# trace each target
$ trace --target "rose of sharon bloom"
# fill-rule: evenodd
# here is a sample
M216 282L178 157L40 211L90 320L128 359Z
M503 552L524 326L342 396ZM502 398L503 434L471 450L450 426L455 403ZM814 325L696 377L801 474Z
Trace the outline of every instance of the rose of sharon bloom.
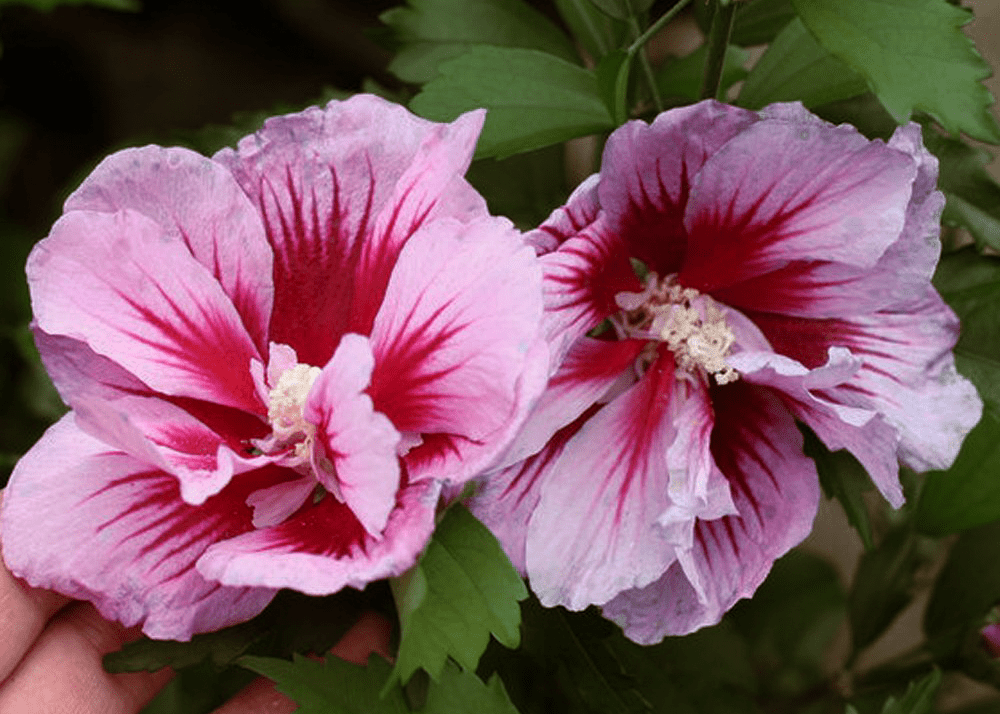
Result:
M92 601L105 617L142 625L149 636L182 639L248 619L265 607L278 587L322 595L400 573L412 565L430 534L441 485L459 484L485 469L508 443L546 382L549 359L542 331L542 274L534 252L507 220L489 216L484 201L464 179L485 114L468 113L451 124L430 123L376 97L361 96L267 121L260 131L209 159L183 149L151 147L121 151L104 160L66 202L65 212L27 261L37 342L46 367L71 410L16 465L2 510L3 555L11 570L32 584Z
M630 121L608 139L601 167L529 238L543 257L548 331L556 371L505 462L511 465L486 481L471 507L494 530L543 603L579 609L595 603L635 641L646 643L715 623L734 602L755 592L776 559L808 534L819 500L818 476L795 422L807 424L830 449L847 449L860 460L890 504L902 504L897 462L919 470L947 467L982 410L973 386L956 374L950 352L958 335L958 321L929 284L938 256L942 194L935 190L937 162L922 146L918 125L901 127L888 143L869 141L850 126L829 126L796 104L772 105L758 114L708 101L663 113L651 124Z

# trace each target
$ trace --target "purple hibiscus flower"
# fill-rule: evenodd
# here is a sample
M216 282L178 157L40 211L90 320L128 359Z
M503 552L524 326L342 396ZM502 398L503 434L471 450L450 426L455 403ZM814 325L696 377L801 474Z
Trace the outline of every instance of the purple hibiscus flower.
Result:
M544 385L549 358L542 330L542 274L534 253L507 220L489 216L483 199L464 179L484 114L468 113L451 124L430 123L373 96L358 97L267 121L260 131L209 159L183 149L151 147L121 151L104 160L66 202L65 212L27 262L37 341L46 367L71 410L24 456L14 471L2 509L3 555L11 571L33 584L92 601L106 617L142 625L149 636L183 639L253 617L282 586L319 595L400 573L413 564L432 530L440 488L476 476L506 447Z
M819 502L815 464L803 454L797 421L807 424L830 449L848 449L860 460L891 505L900 506L899 461L918 470L947 467L982 410L973 385L956 374L951 351L958 334L957 320L929 283L939 254L939 218L944 196L935 189L937 162L922 146L918 125L902 126L888 143L868 140L851 127L826 124L796 104L775 105L756 113L708 101L662 114L651 124L634 120L614 132L606 144L601 172L587 180L530 238L542 257L554 376L505 461L509 466L485 480L472 508L497 534L544 604L579 609L596 603L636 641L648 643L715 623L734 602L753 593L777 558L807 535Z

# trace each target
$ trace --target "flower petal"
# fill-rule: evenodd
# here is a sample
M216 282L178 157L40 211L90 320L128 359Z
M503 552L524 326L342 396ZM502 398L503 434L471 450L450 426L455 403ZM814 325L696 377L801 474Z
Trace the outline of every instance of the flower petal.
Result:
M112 213L126 209L134 210L153 220L170 235L183 241L194 258L211 272L231 300L259 351L265 350L273 297L272 255L259 214L227 170L213 161L187 149L148 146L119 151L103 160L67 200L64 208L66 212L80 210Z
M192 257L186 245L140 214L127 210L114 214L72 210L57 221L49 237L39 243L28 258L27 273L37 325L48 334L66 336L86 343L94 351L116 362L155 391L167 395L204 400L258 414L264 412L250 374L250 360L261 359L234 306L210 272Z
M676 419L687 399L704 399L703 386L676 379L673 358L665 349L638 383L607 405L586 422L540 479L541 496L529 526L526 548L527 571L534 591L545 606L561 604L571 609L581 609L593 603L605 603L623 590L644 586L658 578L676 558L674 533L662 527L657 519L673 505L669 495L671 472L667 454L678 433Z
M374 364L374 358L367 338L353 334L345 334L333 356L321 372L309 394L304 411L304 418L317 426L317 438L325 458L332 461L332 472L321 467L314 470L319 481L329 490L339 494L370 535L377 535L382 531L394 506L400 479L399 459L396 451L401 436L385 415L374 411L371 397L362 391L368 388Z
M450 125L436 124L413 116L406 109L370 95L358 95L346 101L268 120L259 132L240 141L237 150L223 149L213 159L228 167L262 215L274 255L275 300L270 339L293 347L304 363L325 365L345 332L368 334L400 247L421 225L442 215L463 219L487 215L484 201L462 177L470 161L482 120L481 112L465 115Z
M576 235L565 240L556 251L546 254L540 258L544 273L543 283L545 306L543 328L549 341L553 365L558 365L571 345L610 315L620 310L614 298L619 292L640 292L643 288L630 263L626 244L619 235L612 232L605 221L599 220Z
M745 382L772 387L779 392L788 410L798 419L811 428L830 450L848 449L866 469L876 486L893 507L899 507L904 501L898 474L897 449L900 435L873 409L845 405L826 396L833 389L848 382L862 367L864 361L843 347L830 347L826 364L811 370L795 360L779 354L758 352L743 352L730 357L729 361Z
M623 390L637 379L632 367L646 343L638 340L606 341L583 337L574 343L531 412L515 439L505 451L497 465L508 465L521 460L541 450L554 434L581 414L621 382Z
M101 441L178 478L183 500L197 506L226 486L234 474L262 466L271 460L264 456L252 457L249 453L250 440L266 435L267 426L257 417L229 407L187 399L172 399L156 393L112 361L95 353L84 343L70 338L49 335L36 328L35 339L47 371L59 389L61 397L73 410L80 428Z
M486 475L479 480L477 490L466 504L472 513L490 529L500 542L515 568L523 575L527 574L525 553L528 524L540 498L542 478L559 456L568 442L597 410L596 405L582 414L574 421L558 430L545 441L543 448L527 458L501 470Z
M175 479L109 447L80 431L70 413L52 427L17 465L4 496L0 519L3 535L3 556L11 571L34 586L54 589L69 596L92 601L104 617L121 621L127 626L142 623L145 634L157 638L188 639L194 633L219 629L248 619L261 611L273 597L274 589L227 587L205 580L194 568L195 561L214 540L249 530L251 511L244 503L249 491L294 473L266 472L245 475L241 481L197 507L182 502Z
M642 644L653 644L667 635L681 635L717 622L737 600L751 595L767 575L774 561L808 535L819 503L819 480L812 460L802 455L802 438L791 416L768 391L740 382L712 390L717 422L712 437L712 455L732 487L733 499L739 514L697 522L693 549L670 568L660 579L644 587L628 590L601 607L605 615L622 626L627 637Z
M831 386L820 393L827 400L848 406L877 411L899 434L899 455L907 466L921 471L946 468L954 461L965 435L978 421L981 414L981 403L974 387L956 373L951 351L958 337L958 320L934 290L925 287L921 304L911 297L911 308L905 313L882 312L833 320L807 320L770 315L753 318L777 350L811 366L817 361L817 352L837 346L846 348L863 360L859 370L843 383Z
M347 506L328 494L317 504L308 505L281 525L248 533L210 547L197 564L198 570L206 577L230 586L251 585L275 588L290 587L308 594L321 595L331 594L346 586L362 588L373 580L399 575L413 565L433 530L435 509L440 487L436 482L423 481L402 486L395 505L380 539L369 535Z
M736 283L713 290L713 298L749 312L781 314L812 318L850 318L859 314L881 311L902 312L919 305L936 266L940 252L940 214L944 204L944 195L935 189L937 177L937 159L921 145L919 125L912 124L898 129L887 147L909 157L917 169L901 235L886 250L874 267L862 267L824 260L792 260Z
M538 328L542 309L540 270L533 252L505 220L491 218L464 225L442 218L417 233L402 250L371 334L376 361L370 392L377 410L387 415L400 432L453 435L477 447L452 466L453 472L435 474L439 478L464 481L485 469L514 434L543 387L548 368L548 354Z
M599 181L599 174L592 174L577 186L567 200L566 204L555 209L539 227L525 234L525 241L534 247L540 256L551 252L568 239L578 234L596 220L600 209L597 192Z
M864 268L874 266L901 233L917 169L912 157L877 142L870 142L849 125L834 127L814 117L800 107L785 105L783 110L745 129L708 159L693 182L684 221L691 244L699 247L687 253L678 279L687 286L710 293L785 265L789 261L832 260Z
M678 272L687 250L687 235L683 220L692 182L707 158L733 137L759 120L755 113L709 100L661 114L649 125L639 121L627 122L609 137L603 154L599 197L611 231L627 240L630 255L638 258L661 277Z

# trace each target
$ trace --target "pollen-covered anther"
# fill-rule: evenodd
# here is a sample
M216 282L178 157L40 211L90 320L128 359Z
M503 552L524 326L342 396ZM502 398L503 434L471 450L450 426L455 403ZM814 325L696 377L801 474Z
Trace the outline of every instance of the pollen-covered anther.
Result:
M723 385L737 380L739 375L725 360L736 339L725 320L725 314L711 298L694 289L680 286L673 275L660 280L655 273L649 273L644 290L640 293L619 293L615 300L623 312L611 319L621 337L655 340L666 344L674 354L678 368L689 371L699 368L712 375L718 384Z
M303 412L306 400L313 385L321 372L321 368L304 364L297 364L282 373L276 385L269 391L268 406L268 418L273 430L273 437L278 444L286 445L294 441L300 441L295 446L295 456L309 459L315 430L315 426L304 419Z

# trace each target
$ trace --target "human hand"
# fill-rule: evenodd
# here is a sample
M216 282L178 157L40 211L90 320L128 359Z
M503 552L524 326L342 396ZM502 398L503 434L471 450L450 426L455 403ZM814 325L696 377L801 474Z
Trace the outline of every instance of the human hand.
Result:
M140 636L138 628L126 628L103 619L91 604L73 601L57 593L29 587L11 575L0 560L0 713L13 714L137 714L174 675L169 669L148 673L109 674L102 669L102 656ZM348 661L364 664L372 651L388 656L390 625L382 615L370 612L363 615L331 652ZM290 714L298 705L276 691L268 680L262 678L255 681L214 712L218 714Z

